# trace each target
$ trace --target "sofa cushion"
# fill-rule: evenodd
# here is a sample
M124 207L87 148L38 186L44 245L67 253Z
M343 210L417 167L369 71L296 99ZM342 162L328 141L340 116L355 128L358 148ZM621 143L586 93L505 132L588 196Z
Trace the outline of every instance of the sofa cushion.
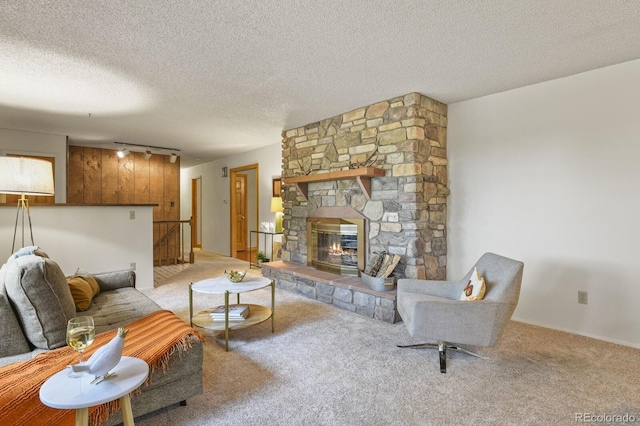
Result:
M7 295L4 282L7 268L7 265L3 265L0 269L0 322L1 326L0 339L0 358L29 352L31 350L29 346L13 309Z
M52 260L34 255L28 255L19 257L8 263L5 283L7 293L16 310L17 315L22 325L24 333L33 346L42 349L53 349L66 345L66 328L68 319L75 317L75 305L66 279L59 266Z
M127 287L135 287L136 276L134 270L121 270L117 271L96 273L92 275L96 280L99 285L101 291L107 291Z
M75 276L67 279L69 286L75 305L77 311L84 311L88 309L93 299L100 291L99 286L94 277L88 276Z
M95 331L96 334L123 326L145 315L146 315L162 308L145 295L131 286L108 291L103 291L93 299L91 306L82 314L94 317Z

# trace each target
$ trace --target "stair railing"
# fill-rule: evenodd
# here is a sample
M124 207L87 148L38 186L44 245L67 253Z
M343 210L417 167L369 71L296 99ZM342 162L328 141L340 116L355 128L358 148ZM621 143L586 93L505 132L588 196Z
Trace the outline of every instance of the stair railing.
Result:
M153 221L153 233L155 241L153 247L154 266L159 266L184 263L194 263L194 253L193 248L195 244L192 231L187 232L191 240L189 247L189 257L188 262L185 258L185 245L184 240L185 236L184 225L193 226L193 218L186 220L167 220Z

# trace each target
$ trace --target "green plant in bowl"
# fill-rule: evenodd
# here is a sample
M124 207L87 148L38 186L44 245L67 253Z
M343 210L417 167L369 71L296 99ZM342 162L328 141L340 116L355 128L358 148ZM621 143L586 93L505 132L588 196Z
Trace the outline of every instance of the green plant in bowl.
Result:
M232 282L236 283L241 282L244 278L246 274L246 271L238 271L234 270L226 271L225 269L224 273L227 278Z

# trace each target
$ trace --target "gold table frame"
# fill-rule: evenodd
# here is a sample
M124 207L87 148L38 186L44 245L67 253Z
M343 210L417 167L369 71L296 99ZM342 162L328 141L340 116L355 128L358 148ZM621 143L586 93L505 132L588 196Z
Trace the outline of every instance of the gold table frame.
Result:
M190 325L216 331L225 331L225 349L228 353L229 330L240 329L255 325L271 319L271 330L274 334L275 326L275 284L274 280L259 276L245 276L244 280L239 283L233 283L223 276L204 280L189 284L189 313ZM271 308L261 305L249 304L249 315L244 321L229 321L229 307L235 306L229 303L231 294L236 294L237 298L236 304L240 304L240 294L264 288L271 285ZM224 294L225 321L213 320L210 313L214 308L199 311L194 317L193 310L193 292L208 294Z

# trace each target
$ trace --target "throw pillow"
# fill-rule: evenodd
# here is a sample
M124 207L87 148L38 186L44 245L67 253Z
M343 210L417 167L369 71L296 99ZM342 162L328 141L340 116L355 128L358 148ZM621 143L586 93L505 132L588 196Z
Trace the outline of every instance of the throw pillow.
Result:
M49 259L33 255L26 255L15 259L7 265L5 285L8 296L16 310L16 314L22 325L25 335L34 347L42 349L55 349L66 345L66 331L67 321L76 314L74 301L65 277L58 264Z
M29 255L36 255L42 257L48 258L49 256L37 246L27 246L20 249L11 255L7 261L8 264L15 259L22 256Z
M467 284L461 293L460 300L469 301L477 301L483 299L486 291L486 285L485 281L483 277L478 274L477 268L474 268L474 272L472 273L470 278Z
M86 271L78 267L74 275L79 276L77 275L84 276L89 276L90 274Z
M67 279L74 302L75 303L76 311L84 311L88 309L93 299L99 292L99 287L95 279L90 276L75 276Z
M85 278L91 287L94 293L94 297L100 293L100 287L95 277L89 273L82 269L78 268L74 276L79 276Z

